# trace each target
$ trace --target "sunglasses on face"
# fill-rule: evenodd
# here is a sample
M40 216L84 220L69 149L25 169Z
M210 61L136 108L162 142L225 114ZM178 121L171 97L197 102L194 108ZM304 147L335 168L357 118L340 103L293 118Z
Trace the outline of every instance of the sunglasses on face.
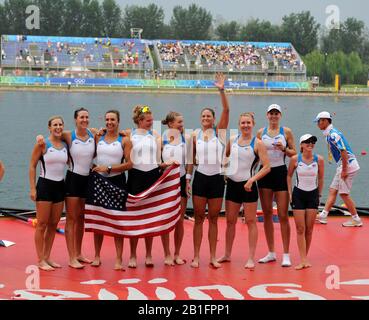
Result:
M312 140L309 140L302 142L306 144L311 144L315 145L316 143L316 141Z

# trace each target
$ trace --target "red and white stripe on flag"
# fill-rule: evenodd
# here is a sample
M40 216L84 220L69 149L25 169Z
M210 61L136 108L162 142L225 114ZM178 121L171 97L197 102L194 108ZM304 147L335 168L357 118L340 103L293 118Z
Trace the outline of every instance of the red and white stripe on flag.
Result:
M85 231L98 233L110 236L116 236L132 238L154 237L172 232L180 218L181 195L180 192L180 170L179 166L170 166L164 173L159 180L155 183L147 190L138 195L133 195L129 194L126 203L126 211L106 209L100 206L95 206L86 204L85 211Z

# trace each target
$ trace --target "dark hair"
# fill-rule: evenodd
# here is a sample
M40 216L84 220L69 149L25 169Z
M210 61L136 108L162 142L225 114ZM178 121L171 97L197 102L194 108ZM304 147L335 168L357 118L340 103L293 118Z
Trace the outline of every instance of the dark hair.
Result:
M164 120L162 120L162 124L165 125L167 125L175 121L176 117L179 117L183 115L177 112L171 111L171 113L170 111Z
M208 111L211 112L214 118L216 117L215 111L211 108L204 108L201 112L202 115L204 111Z
M330 125L331 123L332 125L332 119L327 119Z
M110 110L106 112L105 115L105 116L110 113L115 114L117 117L119 123L120 121L120 112L116 110Z
M82 108L76 110L74 114L74 119L77 119L79 115L79 113L85 111L85 112L89 112L88 110L83 107L80 107Z

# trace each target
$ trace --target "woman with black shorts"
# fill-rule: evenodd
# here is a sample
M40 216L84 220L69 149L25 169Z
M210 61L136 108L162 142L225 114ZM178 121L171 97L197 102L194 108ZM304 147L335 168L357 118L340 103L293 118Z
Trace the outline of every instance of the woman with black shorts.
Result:
M105 114L106 132L102 137L97 137L96 140L97 145L96 150L96 165L93 169L93 171L98 173L105 177L111 182L121 189L126 189L126 180L125 171L132 169L132 163L130 158L132 147L131 143L128 137L123 137L119 134L120 112L112 109ZM116 260L114 270L124 270L122 258L124 237L114 236L116 252ZM91 265L98 268L101 264L100 254L104 236L102 234L94 233L95 254L95 258Z
M56 116L49 119L48 126L50 134L42 147L37 142L33 150L29 168L30 194L31 199L36 202L36 212L37 224L35 234L35 242L38 259L38 266L41 270L48 271L52 271L61 266L50 259L50 255L54 240L58 223L59 223L64 206L65 190L64 174L68 161L68 147L62 140L62 136L64 128L64 122L61 116ZM41 164L40 175L36 186L36 169L39 162Z
M256 182L270 172L270 166L266 148L260 139L253 136L253 129L255 125L254 115L250 113L243 113L239 119L239 130L240 134L231 138L227 145L226 151L226 155L228 159L226 200L226 215L227 221L225 254L222 258L218 260L219 263L230 262L233 243L235 236L235 228L240 210L242 204L244 214L249 233L249 258L244 268L253 270L255 266L254 259L258 236L258 231L256 221L256 217L258 201L258 190ZM256 170L260 160L263 164L263 168L257 173Z
M208 206L208 211L209 231L208 235L210 252L210 267L217 268L221 267L216 258L216 250L218 238L218 217L221 210L224 196L225 184L224 175L222 175L222 167L224 152L226 141L226 133L229 123L229 115L230 113L228 100L224 90L225 75L217 73L215 86L219 89L223 108L221 117L217 126L216 124L215 111L210 108L205 108L201 114L201 124L202 128L195 131L193 135L193 144L194 156L197 167L193 183L193 200L195 221L193 234L194 240L194 258L190 267L198 268L200 261L200 251L203 234L203 226L206 216L206 206Z
M310 268L311 264L308 262L307 257L311 244L315 220L318 212L319 200L322 193L324 181L324 160L322 156L313 153L314 148L317 141L317 137L307 134L300 138L301 153L292 157L289 165L288 174L288 187L293 210L297 234L297 242L301 259L301 263L294 268L297 270L301 270L305 268ZM296 184L292 193L292 176L296 170Z
M130 138L132 145L132 157L133 167L128 174L128 190L130 194L137 195L150 188L161 176L161 169L165 169L169 166L161 161L161 137L156 131L152 129L154 118L150 107L146 106L136 106L133 111L133 120L137 127L131 130L127 130L126 133ZM137 268L137 252L138 238L130 238L131 253L128 268ZM146 267L153 267L152 254L153 237L145 237L146 257L145 263ZM165 252L166 260L171 261L170 264L173 264L173 260L170 256L170 252Z
M267 116L269 123L268 127L259 130L257 137L262 140L266 147L271 166L271 172L258 182L259 192L262 208L264 215L264 229L269 252L265 257L259 260L259 263L268 263L276 260L274 241L273 208L273 199L277 204L277 209L281 230L284 252L282 262L282 267L290 267L291 263L289 254L290 236L290 227L288 213L288 207L289 203L288 194L286 157L293 157L296 153L293 133L289 128L280 126L280 121L282 117L281 106L274 104L267 109Z
M188 198L190 197L191 189L191 177L192 167L190 168L192 161L187 157L191 154L188 149L190 145L190 136L184 134L184 122L183 115L177 112L170 112L162 122L163 125L167 125L168 127L163 136L162 151L162 157L163 161L169 163L173 161L180 164L181 186L181 217L176 226L174 236L175 249L173 262L178 265L182 265L186 262L180 256L180 251L184 235L184 219L186 211ZM169 235L163 239L165 242L164 246L165 250L170 252L169 247ZM171 264L169 259L165 264Z

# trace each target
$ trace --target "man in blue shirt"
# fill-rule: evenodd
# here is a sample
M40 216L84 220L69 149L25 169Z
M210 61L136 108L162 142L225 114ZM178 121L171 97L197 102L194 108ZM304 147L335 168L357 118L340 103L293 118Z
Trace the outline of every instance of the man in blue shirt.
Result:
M342 224L345 227L361 227L363 224L357 213L356 206L350 195L354 177L356 176L360 168L357 160L350 146L342 133L333 127L332 122L332 118L329 112L324 111L324 112L319 113L315 120L320 130L322 130L328 145L329 163L334 159L338 166L336 174L330 187L329 195L324 209L317 219L321 224L327 224L327 217L336 200L338 194L339 194L352 216L350 220Z

